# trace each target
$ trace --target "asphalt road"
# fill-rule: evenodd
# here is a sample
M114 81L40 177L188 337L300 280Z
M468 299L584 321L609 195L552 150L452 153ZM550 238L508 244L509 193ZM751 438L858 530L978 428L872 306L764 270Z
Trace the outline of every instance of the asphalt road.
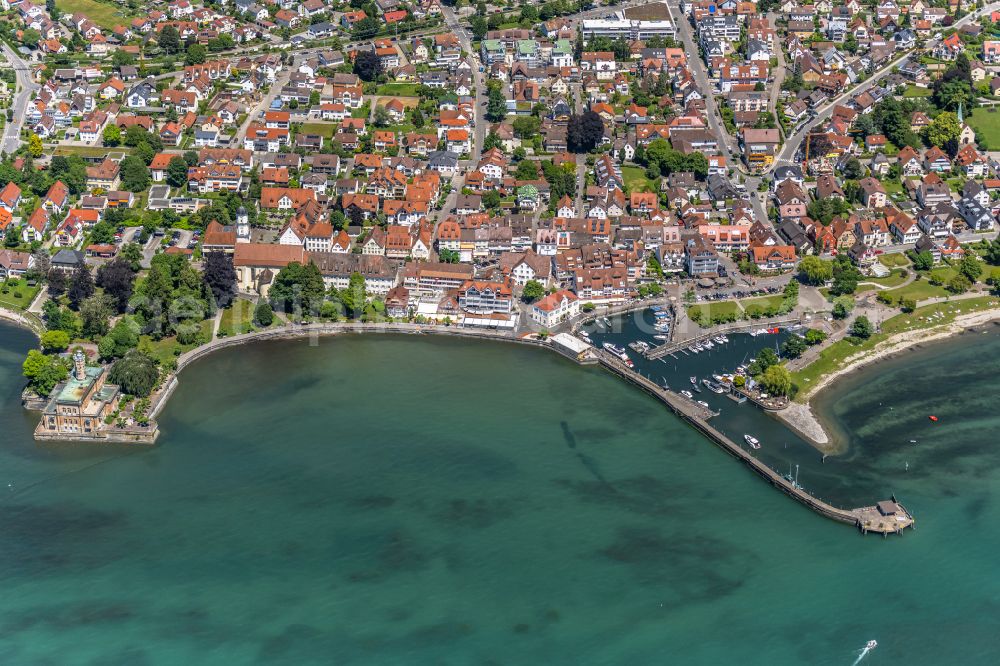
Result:
M687 17L683 15L675 3L666 3L688 56L688 65L698 87L705 99L709 129L717 137L720 152L726 159L728 165L735 168L736 164L733 156L737 151L736 141L727 131L721 119L714 97L714 87L709 79L705 63L699 56L698 48L694 38L693 29Z
M22 59L18 53L4 42L0 46L6 59L11 63L15 71L18 89L12 106L13 114L13 119L5 128L0 149L7 154L12 154L17 150L21 143L20 135L24 122L27 106L33 93L41 87L32 80L28 63Z
M905 65L913 52L909 52L893 60L873 74L870 78L852 89L824 103L813 120L798 131L789 136L785 144L775 160L774 165L787 165L795 163L796 156L807 134L813 131L814 127L825 121L832 113L833 107L871 88L892 72L894 68ZM952 26L957 29L989 12L1000 9L1000 1L987 6L962 18ZM927 48L931 50L940 40L942 36L938 35L927 42Z

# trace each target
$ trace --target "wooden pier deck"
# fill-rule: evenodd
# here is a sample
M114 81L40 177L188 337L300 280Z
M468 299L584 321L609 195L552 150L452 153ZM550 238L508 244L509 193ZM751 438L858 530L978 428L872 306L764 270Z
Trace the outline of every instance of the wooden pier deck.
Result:
M708 423L707 419L716 414L694 402L661 387L652 381L630 369L609 353L599 351L599 359L602 366L657 398L673 412L728 453L748 466L769 483L797 501L823 516L839 522L855 525L864 533L873 532L885 535L899 533L914 524L914 518L894 499L880 502L874 506L846 509L835 507L815 497L768 466Z

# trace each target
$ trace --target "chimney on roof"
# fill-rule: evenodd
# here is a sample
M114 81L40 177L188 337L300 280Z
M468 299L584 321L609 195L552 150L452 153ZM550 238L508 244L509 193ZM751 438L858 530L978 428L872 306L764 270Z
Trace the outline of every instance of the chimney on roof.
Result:
M73 354L74 368L75 366L74 375L77 380L82 381L86 378L85 365L85 357L82 351L78 350Z

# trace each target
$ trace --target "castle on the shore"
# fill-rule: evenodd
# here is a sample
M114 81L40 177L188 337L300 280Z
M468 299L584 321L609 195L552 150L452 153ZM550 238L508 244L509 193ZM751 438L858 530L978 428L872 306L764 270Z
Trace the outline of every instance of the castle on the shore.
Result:
M120 398L120 387L107 383L108 367L87 367L83 353L79 350L73 355L74 368L69 378L55 387L35 432L36 437L56 438L60 435L79 437L102 437L98 434L105 426L105 419L116 411Z

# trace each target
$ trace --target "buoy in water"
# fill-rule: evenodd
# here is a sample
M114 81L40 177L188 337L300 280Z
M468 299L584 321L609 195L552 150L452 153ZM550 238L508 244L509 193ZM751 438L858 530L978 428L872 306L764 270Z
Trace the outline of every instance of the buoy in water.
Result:
M931 415L928 417L930 421L935 422L937 422L939 418L934 415Z

